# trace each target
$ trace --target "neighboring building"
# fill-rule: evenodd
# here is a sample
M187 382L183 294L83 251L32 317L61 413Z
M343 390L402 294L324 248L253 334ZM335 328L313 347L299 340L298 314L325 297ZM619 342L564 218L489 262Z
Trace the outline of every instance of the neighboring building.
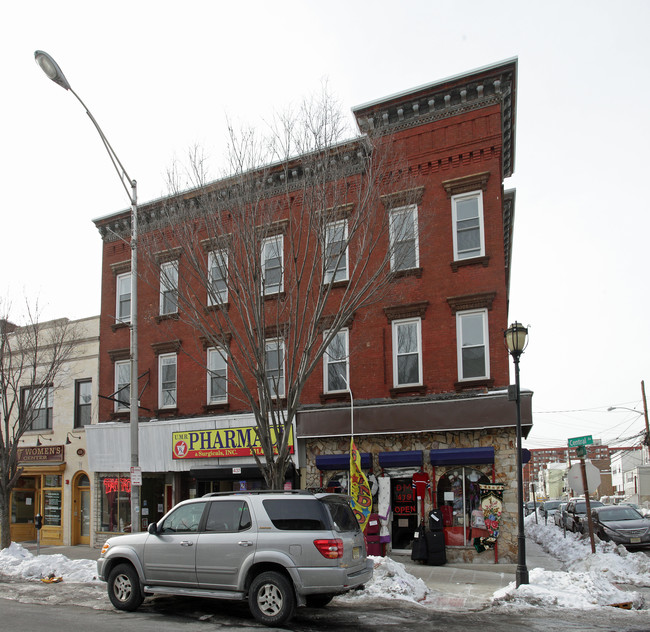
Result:
M624 499L625 501L647 506L650 502L650 465L640 465L624 473Z
M618 449L612 453L611 462L612 484L615 495L621 497L625 496L625 481L624 474L643 464L643 451L641 447L636 447L632 448Z
M418 523L418 504L412 486L416 473L422 480L426 505L444 506L447 558L494 562L494 552L477 553L472 538L488 534L471 520L480 503L480 484L501 483L505 486L497 560L516 561L515 402L508 400L509 364L503 333L507 326L515 194L502 186L514 169L516 115L517 63L514 59L381 99L352 110L363 135L372 130L375 141L401 146L409 175L408 189L381 197L387 213L409 215L413 227L402 246L409 251L409 265L393 272L391 290L383 303L359 310L337 340L342 353L332 354L307 381L294 429L293 463L285 485L304 488L345 486L351 428L350 397L344 383L329 384L327 375L347 375L354 397L354 432L364 468L380 479L393 513L386 523L395 550L409 547ZM174 291L183 269L172 248L159 254L160 274L140 268L145 279L138 286L140 385L140 462L143 472L141 517L143 529L180 499L211 492L264 486L254 459L229 446L230 438L246 436L255 422L241 399L228 392L227 364L213 348L204 348L205 365L194 362L184 350L201 348L201 339L177 314ZM129 434L126 398L115 395L128 389L130 298L129 212L124 211L95 220L103 240L102 300L100 334L100 394L115 400L101 398L99 424L88 433L91 467L96 473L96 543L130 527ZM173 439L174 431L223 443L218 457L198 450L189 457ZM527 435L532 425L531 392L524 391L521 402L523 433ZM269 259L282 266L282 238L259 245L269 250ZM140 206L143 219L156 217L158 201ZM282 177L284 165L279 165L269 178ZM227 254L219 253L220 262L227 267ZM432 485L432 495L425 490L427 476ZM205 310L215 309L209 298ZM283 376L278 365L274 377ZM235 352L228 362L237 363Z
M551 499L559 499L567 496L566 476L568 469L566 463L548 463L545 468L540 470L539 477L540 482L538 496L541 494L544 498Z
M57 376L57 382L48 390L38 414L32 423L32 429L27 431L19 441L18 460L24 471L12 493L11 504L11 539L16 542L35 541L37 536L34 524L34 516L39 513L43 516L40 543L50 545L72 545L79 544L94 545L94 533L91 527L93 481L88 466L86 443L86 428L97 421L97 401L99 334L99 316L68 323L76 331L73 351ZM47 328L49 323L42 323L41 328Z

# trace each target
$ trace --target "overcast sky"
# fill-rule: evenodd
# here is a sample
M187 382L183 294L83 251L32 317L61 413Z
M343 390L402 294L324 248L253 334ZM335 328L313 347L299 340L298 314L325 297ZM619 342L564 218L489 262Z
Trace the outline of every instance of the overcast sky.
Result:
M533 390L534 428L526 445L536 447L566 444L566 438L590 434L609 443L643 431L643 416L631 412L606 410L610 405L642 409L640 381L649 377L648 240L650 236L650 207L647 196L650 86L650 1L447 2L414 0L410 2L335 0L319 2L118 1L99 3L31 0L4 7L0 45L2 56L2 129L3 227L0 233L0 295L11 299L17 319L24 297L40 300L44 318L81 318L99 313L101 240L91 220L129 207L129 200L91 123L74 96L49 81L34 61L34 50L46 50L59 63L71 85L95 116L131 177L136 179L142 203L165 194L165 171L194 144L203 146L216 168L225 148L227 118L253 125L319 91L324 80L347 112L356 105L517 56L519 60L515 169L505 188L517 188L510 318L530 325L530 343L520 362L522 387Z

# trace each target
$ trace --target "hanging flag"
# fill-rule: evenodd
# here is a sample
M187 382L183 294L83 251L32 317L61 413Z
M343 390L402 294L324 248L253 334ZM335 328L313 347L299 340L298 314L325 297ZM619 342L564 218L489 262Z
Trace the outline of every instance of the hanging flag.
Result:
M352 499L352 508L362 530L364 530L368 522L372 506L372 497L370 488L366 477L361 468L361 458L353 439L351 437L350 452L350 482L349 493Z

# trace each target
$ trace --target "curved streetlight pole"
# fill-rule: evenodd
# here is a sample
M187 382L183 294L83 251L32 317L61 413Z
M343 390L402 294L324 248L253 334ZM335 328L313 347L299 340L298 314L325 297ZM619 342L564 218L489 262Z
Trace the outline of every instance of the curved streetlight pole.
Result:
M129 176L96 120L79 96L71 87L62 71L54 59L44 51L37 50L34 55L36 61L48 78L73 94L83 107L97 131L108 153L112 163L129 198L131 207L131 292L130 355L130 393L129 403L131 468L139 468L138 407L138 364L137 323L138 319L137 298L137 244L138 234L137 211L137 182ZM140 496L140 486L131 484L131 528L132 532L140 531L140 518L139 514Z
M508 351L513 358L515 369L516 397L516 451L517 485L518 527L518 559L516 571L516 587L529 583L529 575L526 563L524 524L522 450L522 439L520 397L519 359L527 344L527 328L516 322L503 333Z

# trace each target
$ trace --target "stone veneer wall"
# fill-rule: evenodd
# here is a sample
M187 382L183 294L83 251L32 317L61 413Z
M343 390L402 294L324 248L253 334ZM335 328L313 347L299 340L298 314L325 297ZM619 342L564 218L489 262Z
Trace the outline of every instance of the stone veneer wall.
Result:
M433 449L495 447L495 482L505 485L498 546L498 562L503 563L517 563L517 520L516 434L515 429L503 429L497 434L484 430L457 432L355 436L355 442L359 451L372 453L373 471L376 475L381 473L378 460L379 452L417 450L423 450L423 467L432 479L432 494L434 499L438 481L443 474L455 466L439 466L435 468L435 482L433 478L433 469L429 461L428 451ZM306 439L306 462L304 487L320 487L320 472L316 467L316 456L349 452L349 437L330 438ZM489 550L479 554L471 547L447 547L447 560L453 562L494 563L494 551ZM492 480L492 465L481 465L474 468L484 473ZM431 506L428 497L425 502L427 512Z

